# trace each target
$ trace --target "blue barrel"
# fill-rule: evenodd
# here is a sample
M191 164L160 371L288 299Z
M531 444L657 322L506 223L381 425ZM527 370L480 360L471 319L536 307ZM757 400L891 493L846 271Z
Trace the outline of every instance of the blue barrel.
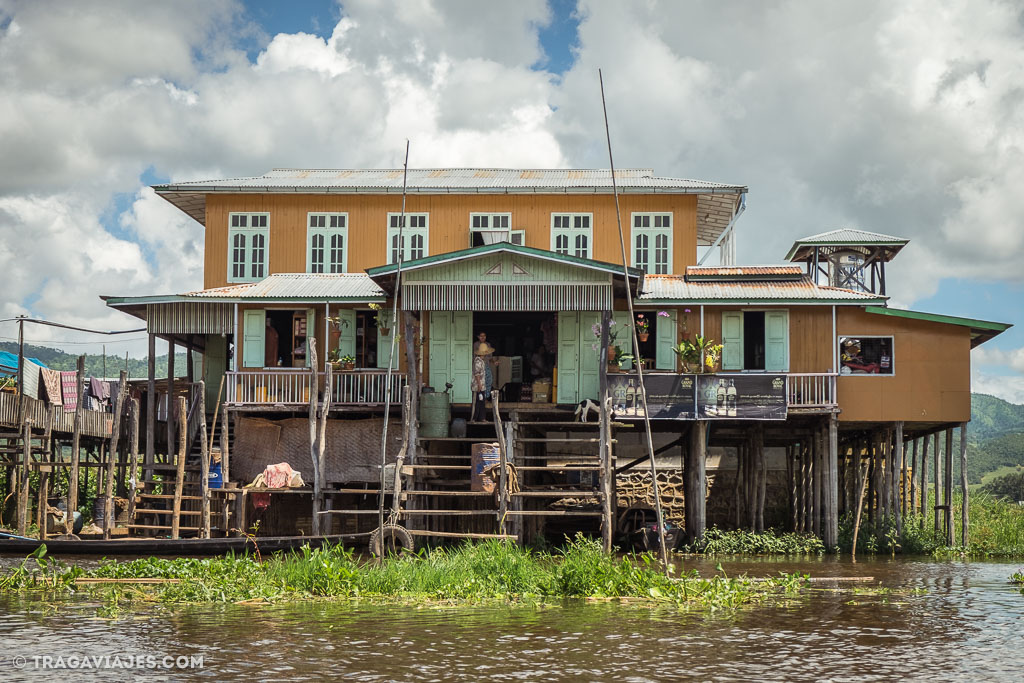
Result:
M208 487L212 489L215 488L217 489L222 488L223 483L222 474L222 468L221 463L211 463L209 468Z

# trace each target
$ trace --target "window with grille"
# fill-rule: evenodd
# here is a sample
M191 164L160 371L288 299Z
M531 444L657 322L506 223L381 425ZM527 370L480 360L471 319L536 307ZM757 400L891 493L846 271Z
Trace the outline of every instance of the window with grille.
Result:
M633 213L632 218L632 254L633 266L651 274L669 274L672 268L672 215L657 213Z
M248 282L263 279L268 275L269 213L229 213L228 245L228 282Z
M346 213L308 213L307 246L307 273L347 273L347 253L348 217Z
M388 263L398 263L399 255L401 249L403 261L418 259L428 256L429 222L429 217L427 213L405 213L405 227L401 231L401 241L404 245L400 244L399 236L402 214L398 213L388 213L387 250Z
M551 250L561 254L571 255L586 258L591 258L592 232L592 214L586 213L558 213L552 214L551 237Z

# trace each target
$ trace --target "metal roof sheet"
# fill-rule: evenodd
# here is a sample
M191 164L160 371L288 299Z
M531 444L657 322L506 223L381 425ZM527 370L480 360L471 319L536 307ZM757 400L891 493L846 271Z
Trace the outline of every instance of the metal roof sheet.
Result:
M843 228L803 238L796 240L796 244L806 245L823 244L878 244L882 245L895 244L906 244L909 240L903 238L855 229Z
M798 277L804 275L804 269L799 265L785 265L735 266L687 266L686 271L686 277L720 277L724 278L733 277L752 277L763 276L772 277L777 276Z
M688 281L680 275L646 275L639 300L649 300L689 302L716 301L791 301L800 302L811 301L846 302L862 304L884 302L888 297L845 289L817 285L807 275L795 280L758 282L744 281Z
M609 169L517 169L495 168L442 168L438 169L408 169L407 192L442 191L587 190L612 190L612 179ZM230 179L181 182L153 186L157 192L196 191L217 192L240 191L401 191L403 187L403 169L274 169L263 175ZM653 169L619 169L615 173L620 191L653 190L690 191L700 193L723 191L733 193L746 192L745 186L706 181L656 176Z
M231 285L224 287L188 292L181 296L192 298L236 299L307 299L340 300L353 299L372 300L384 297L384 292L365 273L321 274L293 273L280 273L271 275L259 282Z

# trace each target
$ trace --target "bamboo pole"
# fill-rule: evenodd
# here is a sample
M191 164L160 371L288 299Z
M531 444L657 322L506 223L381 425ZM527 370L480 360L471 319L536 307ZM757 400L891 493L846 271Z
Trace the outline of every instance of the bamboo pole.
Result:
M149 332L148 337L146 412L146 436L144 466L144 478L150 481L153 477L153 466L155 462L155 441L156 417L158 402L155 385L155 357L156 335ZM170 414L170 401L167 408ZM166 449L170 451L170 443Z
M185 397L180 396L176 399L178 426L177 432L178 442L176 468L176 479L174 485L171 530L171 540L177 540L180 536L180 523L182 495L185 473L185 467L187 455L186 446L187 416L187 403ZM173 413L170 402L168 408L169 421Z
M121 419L127 388L127 372L122 370L120 376L118 395L115 401L112 429L106 469L105 504L103 530L103 536L105 540L110 538L114 522L114 498L113 494L115 465L117 457L121 426Z
M29 489L29 471L31 459L31 444L32 436L30 419L26 419L23 424L22 435L22 460L19 472L19 478L17 502L17 526L18 534L23 536L27 533L28 519Z
M968 422L963 422L960 426L960 445L961 484L962 492L961 546L965 549L969 546L969 494L967 460L967 432Z
M219 386L213 416L211 423L208 449L212 452L214 444L218 422L219 411L221 404L221 398L223 394L225 380L225 376L222 374Z
M74 511L78 509L79 490L81 434L83 417L84 383L85 355L80 355L77 361L76 389L77 399L73 423L71 455L71 467L69 475L67 510L65 528L66 533L72 533Z
M894 473L896 480L896 497L897 501L894 506L897 534L900 544L903 540L903 508L905 503L904 488L904 450L903 435L904 423L898 420L896 424L894 441L895 449L895 460Z
M929 436L925 435L922 440L921 451L920 499L920 512L921 518L920 525L923 530L926 522L928 499L928 464Z
M210 499L209 482L210 460L210 448L208 440L205 405L205 381L201 380L198 383L198 398L199 402L198 415L200 422L199 432L200 444L200 492L201 500L200 523L200 538L210 538Z
M918 459L919 439L916 437L912 439L912 449L909 482L910 491L909 492L909 499L907 509L908 516L913 514L918 509L917 499L919 491L916 484L917 474L919 467Z
M953 486L953 457L952 453L953 445L953 428L951 427L946 429L945 436L945 456L944 479L944 501L945 505L944 514L944 520L946 540L946 546L953 546L955 542L955 532L953 520L952 492Z
M860 525L862 514L867 483L870 479L867 470L867 466L862 467L858 464L859 493L857 507L855 515L852 544L852 551L851 556L855 558Z
M318 361L315 337L310 336L307 341L310 370L310 384L308 400L308 410L310 455L313 468L314 480L312 502L312 532L314 536L320 536L320 514L321 474L319 467L317 427L318 380L317 369ZM380 479L383 485L383 469Z
M229 415L226 406L221 417L221 447L222 487L227 487L230 480L230 464L229 443L230 439L229 426ZM223 493L222 527L226 536L230 533L231 511L232 503L239 494L235 493Z
M46 531L47 507L47 503L50 475L49 466L44 467L40 466L37 494L36 523L39 530L39 539L45 541L47 537Z
M166 418L167 446L166 448L169 461L174 448L175 440L175 423L179 418L174 415L174 408L177 404L175 396L175 345L172 337L168 337L167 382L167 414Z
M940 494L940 469L941 457L939 437L939 432L934 433L934 470L933 475L934 481L933 485L934 491L934 503L933 507L934 519L934 532L937 536L940 532L941 527L940 512L939 506L941 505Z

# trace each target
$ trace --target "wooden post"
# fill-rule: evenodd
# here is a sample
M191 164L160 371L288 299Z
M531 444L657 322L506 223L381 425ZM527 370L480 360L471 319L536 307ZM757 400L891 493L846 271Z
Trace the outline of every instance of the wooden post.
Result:
M168 338L167 405L166 427L167 435L167 449L168 462L174 452L175 436L175 424L180 418L175 415L175 407L178 403L175 397L175 380L174 376L175 356L175 346L173 338Z
M601 313L598 369L600 409L599 414L599 441L600 485L602 493L601 523L602 543L605 552L611 552L614 534L615 522L612 511L612 497L614 489L614 464L609 457L610 447L610 404L607 385L607 377L609 330L612 312L606 310Z
M114 498L113 494L115 465L117 458L124 402L127 391L127 371L121 370L118 394L115 402L111 436L106 469L105 504L103 531L104 539L109 539L114 525Z
M171 540L177 540L180 536L180 523L182 495L185 473L185 467L187 455L186 446L187 420L187 403L184 396L176 398L178 429L178 443L176 465L176 479L174 485L171 530ZM169 422L172 414L172 405L169 401L168 408L168 414Z
M32 438L31 425L31 420L27 419L23 422L22 435L22 460L19 472L19 480L17 502L17 528L18 534L23 536L27 533L29 496L29 472L31 460L31 442Z
M134 519L139 476L138 467L139 443L139 419L140 403L138 399L131 397L129 407L129 473L128 478L130 483L128 511L128 518L130 523L134 523Z
M74 416L72 436L71 463L68 488L66 521L65 532L71 534L73 525L73 513L78 509L80 457L80 446L83 415L85 355L80 355L77 362L77 376L76 381L77 401Z
M917 502L918 490L916 482L919 466L918 458L919 438L912 438L912 448L910 468L909 485L909 496L907 508L907 515L910 516L917 510L918 506Z
M895 484L896 488L896 502L894 506L895 519L898 539L902 544L903 536L903 507L905 502L904 489L904 454L903 431L904 425L903 421L897 421L896 424L894 441L895 449L895 459L894 472L896 480Z
M920 514L921 516L920 525L923 530L926 522L928 503L928 456L929 438L926 434L922 440L921 452L920 495Z
M813 457L813 489L812 526L814 536L822 537L822 518L823 472L822 436L820 428L814 427L812 439Z
M742 491L743 493L742 478L743 448L741 444L735 445L736 457L736 464L734 484L735 525L737 529L741 529L742 517Z
M937 431L934 435L934 441L933 445L934 449L934 470L933 474L934 502L933 506L934 520L934 532L937 537L939 533L941 525L939 507L941 503L940 496L940 468L941 458L939 436Z
M953 471L953 457L952 453L953 443L953 427L948 427L945 432L946 440L944 475L944 501L945 505L944 514L944 520L946 540L946 546L953 546L955 542L955 531L953 522L952 505Z
M227 407L226 405L221 417L222 422L221 429L221 450L222 486L227 487L230 480L230 464L229 443L230 439L229 430L229 416ZM234 493L223 493L222 526L226 537L230 532L230 529L231 503L238 494Z
M831 549L838 545L838 418L833 412L828 419L828 448L827 452L828 490L826 496L826 517L823 532L825 546Z
M186 344L186 378L189 383L195 382L193 351L193 345L191 336L190 335Z
M148 333L148 355L147 362L148 370L146 404L146 437L144 463L144 479L152 479L153 473L152 466L155 462L155 431L157 407L158 402L156 393L155 378L155 358L156 334Z
M49 489L50 466L41 466L39 474L37 497L36 522L39 530L39 539L45 541L47 537L46 531L48 487Z
M200 490L201 500L200 525L200 538L210 538L210 498L209 485L210 453L207 428L205 405L205 382L201 379L198 383L198 397L199 405L198 409L200 448L201 465L200 470Z
M691 543L699 540L706 531L706 497L707 489L706 466L706 441L707 420L697 420L691 423L689 446L686 450L687 465L686 470L686 487L684 495L685 518L684 522L687 539Z
M967 455L967 432L968 422L963 422L960 426L960 455L961 477L962 499L961 522L961 547L966 550L969 544L969 497L968 478Z
M857 508L855 513L852 546L852 557L856 558L856 551L860 525L866 489L869 480L868 471L869 464L862 467L858 462L857 469L857 474L859 485L859 494L857 500Z
M796 483L794 469L794 446L791 444L786 446L787 487L787 506L789 529L791 532L795 532L797 527L796 518L796 507L795 502L796 498L795 487Z
M313 468L314 480L312 500L312 536L320 536L320 527L319 513L320 503L321 486L317 446L317 405L318 401L317 390L317 367L318 363L315 338L310 338L307 343L309 356L310 382L308 410L310 455ZM383 489L384 475L383 470L380 475L381 488ZM384 495L382 489L380 496L382 501Z

